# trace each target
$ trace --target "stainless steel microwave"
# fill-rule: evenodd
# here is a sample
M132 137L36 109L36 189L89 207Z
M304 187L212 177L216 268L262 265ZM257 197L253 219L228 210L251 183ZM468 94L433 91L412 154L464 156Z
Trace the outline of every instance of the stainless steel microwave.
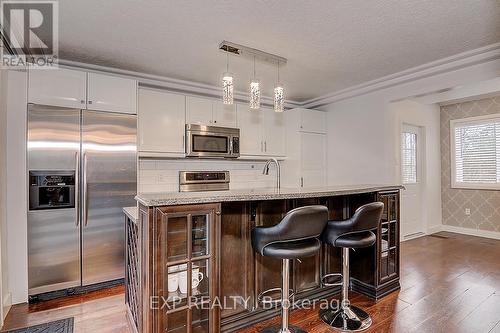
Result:
M190 157L217 158L238 158L240 155L240 130L236 128L231 128L201 125L197 124L186 124L186 156Z

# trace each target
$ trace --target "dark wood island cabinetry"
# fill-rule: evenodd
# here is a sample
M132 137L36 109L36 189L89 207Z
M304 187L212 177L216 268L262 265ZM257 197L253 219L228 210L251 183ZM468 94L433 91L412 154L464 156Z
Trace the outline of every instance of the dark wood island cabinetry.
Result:
M257 295L266 290L281 286L281 261L260 256L251 249L251 228L262 225L267 226L277 224L289 210L302 206L320 204L328 207L330 219L339 220L349 218L357 208L368 202L381 201L385 207L375 246L351 253L351 285L354 290L377 299L399 288L399 196L400 186L360 186L347 188L328 188L322 189L272 192L252 191L248 193L237 191L198 194L165 193L159 198L139 195L139 218L136 230L128 232L129 249L137 248L138 264L128 268L131 275L141 277L137 288L127 288L137 294L127 296L130 322L140 332L233 332L243 327L279 314L279 308L263 307L257 300ZM341 255L338 249L325 246L317 256L292 262L291 287L295 293L295 299L322 300L339 293L341 287L324 287L321 283L321 275L341 272Z

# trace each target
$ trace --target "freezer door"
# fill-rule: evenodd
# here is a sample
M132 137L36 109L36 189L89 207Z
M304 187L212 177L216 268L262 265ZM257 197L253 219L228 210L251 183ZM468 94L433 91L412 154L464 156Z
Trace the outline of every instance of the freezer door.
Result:
M135 115L129 115L91 111L82 111L82 218L82 284L87 285L108 281L124 277L124 259L125 247L124 240L125 228L122 208L135 205L136 185L136 132L137 120Z
M32 211L28 211L28 282L30 295L78 286L81 284L80 243L80 229L78 215L78 185L75 185L75 208L67 208ZM80 140L80 110L34 105L29 105L28 112L28 170L72 171L78 179L79 168Z
M79 228L75 224L75 209L57 209L51 210L32 211L28 212L28 263L29 285L29 295L33 295L46 292L80 286L80 252L79 248L80 240Z

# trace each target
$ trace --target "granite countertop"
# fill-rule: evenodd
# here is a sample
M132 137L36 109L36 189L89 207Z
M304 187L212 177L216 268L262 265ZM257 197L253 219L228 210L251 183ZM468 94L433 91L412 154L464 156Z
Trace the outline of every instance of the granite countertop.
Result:
M395 185L388 184L384 185L358 185L330 186L310 188L282 188L279 190L272 188L219 191L199 192L166 192L138 194L135 199L140 203L146 206L170 206L188 204L196 204L220 202L268 200L325 197L332 196L374 192L387 190L404 189L402 185Z
M138 207L136 206L132 206L134 207L127 207L123 208L123 212L134 222L137 222L138 218Z

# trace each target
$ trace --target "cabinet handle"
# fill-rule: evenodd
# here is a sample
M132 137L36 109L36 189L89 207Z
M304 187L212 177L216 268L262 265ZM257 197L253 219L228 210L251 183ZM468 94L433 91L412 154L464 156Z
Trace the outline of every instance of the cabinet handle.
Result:
M93 103L90 99L88 102L88 104L92 104Z
M215 121L214 119L214 123L217 123L216 119Z
M264 151L263 146L263 142L261 139L261 152L263 152Z
M85 100L81 100L81 104L85 104Z
M267 152L267 141L264 141L264 151Z
M303 177L301 177L301 186L302 188L304 183L303 182Z

